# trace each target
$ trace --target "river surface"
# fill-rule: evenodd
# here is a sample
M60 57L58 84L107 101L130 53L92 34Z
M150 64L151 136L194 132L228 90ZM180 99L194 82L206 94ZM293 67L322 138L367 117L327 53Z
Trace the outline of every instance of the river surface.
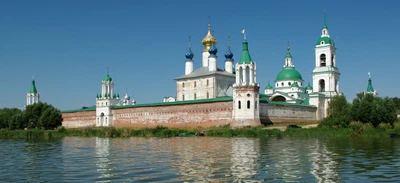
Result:
M0 139L0 182L7 182L400 182L400 139L380 138L281 138L232 138L198 137L152 138L99 138L66 137L59 139L34 141L9 139Z

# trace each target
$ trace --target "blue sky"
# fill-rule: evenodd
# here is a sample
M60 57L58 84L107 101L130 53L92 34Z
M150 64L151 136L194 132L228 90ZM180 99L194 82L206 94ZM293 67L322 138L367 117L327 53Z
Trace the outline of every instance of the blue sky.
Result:
M398 59L400 44L398 17L400 18L399 1L364 1L358 0L318 1L278 0L264 1L228 1L224 0L202 1L172 0L168 1L154 0L138 1L134 0L118 1L86 0L55 1L51 0L2 1L0 8L0 78L4 79L0 93L0 107L24 107L33 74L42 100L62 109L73 109L95 104L95 95L101 91L101 81L108 67L115 84L115 90L124 96L126 87L129 93L139 103L161 102L164 96L175 96L176 92L174 78L184 74L184 65L188 36L192 36L192 49L195 54L194 60L196 69L201 66L202 39L206 35L208 18L211 15L211 25L218 42L218 67L224 68L224 53L227 48L227 37L231 35L231 49L234 54L234 59L238 61L241 53L242 29L246 29L251 57L257 64L257 80L263 89L269 81L273 82L284 64L287 42L290 41L294 64L301 73L306 83L311 80L311 74L315 64L314 48L316 41L320 36L323 23L323 10L327 9L327 22L331 37L335 41L337 49L337 64L341 73L340 89L350 101L357 93L366 90L368 77L367 73L371 71L374 87L381 96L399 96L397 80L399 74L400 63Z

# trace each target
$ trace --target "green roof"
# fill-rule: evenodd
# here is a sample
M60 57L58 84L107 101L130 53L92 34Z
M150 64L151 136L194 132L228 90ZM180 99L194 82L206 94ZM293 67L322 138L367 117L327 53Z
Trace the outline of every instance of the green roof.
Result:
M273 89L273 88L268 81L268 85L264 88L267 89Z
M299 87L299 84L298 86L297 82L294 81L292 85L290 86L293 87Z
M251 64L252 62L251 56L250 56L248 48L248 43L246 39L245 39L242 44L243 44L243 49L240 61L239 60L239 64Z
M190 100L181 101L169 102L149 103L147 104L140 104L120 106L113 106L114 109L133 108L140 107L151 107L160 106L179 105L188 104L205 103L218 102L227 101L231 101L234 99L231 97L219 97L217 98L206 99ZM96 110L96 106L92 106L90 107L84 107L80 109L68 110L60 111L63 113L83 112L84 111L94 111Z
M29 91L29 93L31 93L36 94L37 92L37 90L35 85L35 81L33 78L32 82L31 87Z
M292 56L289 50L288 51L285 57L286 58L292 58Z
M302 77L300 73L293 67L288 67L284 68L278 75L277 74L276 81L291 80L302 80Z
M266 103L274 105L290 106L294 106L309 107L316 108L316 106L307 104L309 101L306 101L302 104L293 103L283 102L274 101L264 98L260 98L260 103ZM305 100L309 100L308 98Z
M316 45L321 45L322 40L324 43L325 44L333 45L334 47L334 43L333 40L329 37L321 37L317 40Z
M373 85L372 87L372 82L371 78L369 78L368 83L367 92L374 92Z
M104 78L103 81L112 81L112 79L109 75L108 73Z
M68 110L64 110L60 112L62 113L72 113L77 112L92 111L96 111L96 106L93 106L89 107L83 107L79 109Z
M308 85L306 88L306 90L313 90L313 88L310 84L309 82Z

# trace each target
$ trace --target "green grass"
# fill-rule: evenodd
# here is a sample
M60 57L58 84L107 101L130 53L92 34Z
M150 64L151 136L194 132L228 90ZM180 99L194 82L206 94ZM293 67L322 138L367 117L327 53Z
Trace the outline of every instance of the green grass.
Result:
M381 125L376 128L370 125L354 122L349 125L349 128L328 128L324 127L312 128L308 128L288 129L284 131L281 131L277 129L265 129L265 126L257 127L231 129L229 125L220 127L183 129L169 128L160 126L155 128L144 128L140 129L124 128L103 127L99 128L95 127L80 128L74 129L66 129L62 127L55 130L42 130L38 129L22 130L16 130L0 129L0 138L24 138L28 139L43 138L57 138L69 136L88 137L161 137L165 138L178 136L182 133L189 134L204 132L206 136L221 137L301 137L354 137L358 136L363 137L387 137L389 133L395 133L400 134L400 123L395 123L393 126L389 125Z

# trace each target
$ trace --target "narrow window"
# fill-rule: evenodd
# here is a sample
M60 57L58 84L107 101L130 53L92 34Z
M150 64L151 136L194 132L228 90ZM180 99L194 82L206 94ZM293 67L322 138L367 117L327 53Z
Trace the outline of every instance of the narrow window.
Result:
M241 109L241 101L238 101L238 109Z
M209 97L209 92L207 92L207 100Z
M325 54L321 54L320 57L320 66L326 66L326 55Z
M288 82L288 85L291 86L291 82Z
M196 88L197 84L196 80L194 83L194 87Z
M185 95L182 95L182 100L185 100Z
M182 83L182 88L186 87L185 86L185 83Z
M195 92L194 94L194 98L196 101L197 96Z
M325 90L325 82L322 78L319 82L319 92L324 92Z
M209 80L207 78L206 82L206 86L209 86Z
M284 83L282 81L281 86L284 86Z
M255 109L257 109L257 104L258 102L256 100L255 105Z
M247 103L247 109L250 109L250 100L248 100Z

